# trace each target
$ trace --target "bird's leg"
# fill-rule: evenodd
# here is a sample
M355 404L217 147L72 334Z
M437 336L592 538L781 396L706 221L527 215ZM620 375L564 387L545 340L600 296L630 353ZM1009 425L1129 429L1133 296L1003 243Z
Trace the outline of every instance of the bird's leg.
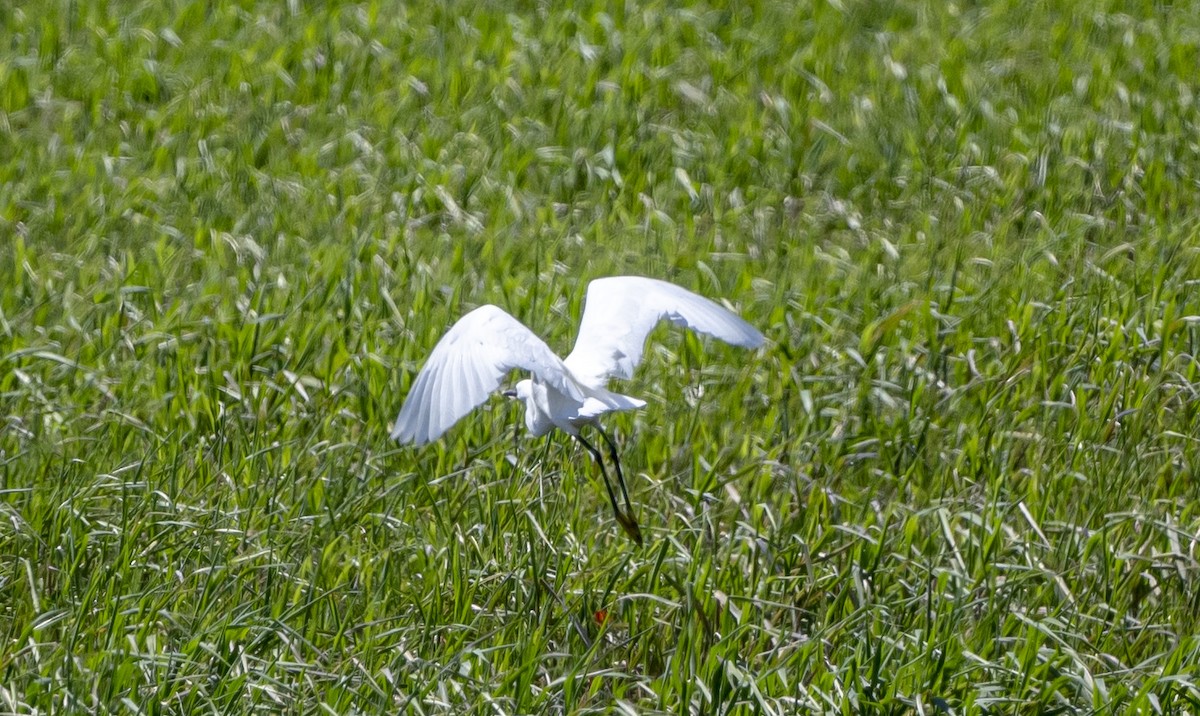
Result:
M642 540L640 531L627 490L616 445L610 436L596 423L595 428L601 435L608 446L626 508L623 514L618 515L617 519L627 533L641 546Z
M620 489L626 505L626 511L632 519L633 510L630 499L628 495L626 485L620 465L620 461L617 448L614 442L606 432L597 424L596 429L601 435L608 446L617 476Z
M581 445L583 445L600 468L603 478L605 487L612 507L615 514L620 515L620 510L615 495L611 487L603 461L601 453L589 443L580 435L577 434L573 436Z
M641 547L643 542L639 527L632 515L623 513L620 508L608 477L601 453L580 435L576 433L573 437L584 446L600 468L609 500L617 521L631 538ZM629 504L628 495L625 496L626 503ZM621 486L624 493L624 485L622 480Z

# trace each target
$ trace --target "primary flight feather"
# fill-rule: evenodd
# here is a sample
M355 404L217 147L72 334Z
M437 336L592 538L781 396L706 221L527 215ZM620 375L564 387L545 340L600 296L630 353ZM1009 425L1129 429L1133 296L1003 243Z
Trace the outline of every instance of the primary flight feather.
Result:
M600 465L616 519L640 545L642 539L630 505L614 444L604 431L600 431L610 449L627 510L623 515L608 480L600 453L581 436L580 428L588 424L600 429L598 418L608 412L641 408L645 401L606 390L609 378L630 378L641 360L647 336L662 319L738 346L755 349L765 342L761 333L741 318L712 301L673 284L652 278L624 276L596 279L589 284L579 334L572 352L561 360L539 337L502 309L492 305L482 306L462 317L438 342L413 384L390 435L402 443L423 444L435 440L500 387L508 373L516 369L528 370L532 378L520 381L508 395L523 400L526 406L525 423L536 437L557 428L577 438Z

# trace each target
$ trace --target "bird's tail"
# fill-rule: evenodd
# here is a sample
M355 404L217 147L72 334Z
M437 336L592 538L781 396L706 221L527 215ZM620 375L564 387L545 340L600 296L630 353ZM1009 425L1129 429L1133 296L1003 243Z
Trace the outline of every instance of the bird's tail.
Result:
M621 394L602 389L588 389L588 395L581 406L577 415L581 418L593 418L608 412L631 410L642 408L646 405L645 401L634 397Z

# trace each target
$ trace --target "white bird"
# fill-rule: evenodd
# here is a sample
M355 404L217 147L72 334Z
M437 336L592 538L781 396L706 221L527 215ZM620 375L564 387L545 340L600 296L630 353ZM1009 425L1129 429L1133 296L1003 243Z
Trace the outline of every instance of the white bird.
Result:
M641 360L647 335L663 319L740 347L757 348L765 342L761 333L741 318L712 301L673 284L645 277L623 276L598 279L590 282L578 337L571 353L561 360L537 335L502 309L486 304L463 316L439 341L415 380L390 435L402 443L421 445L435 440L500 387L508 372L517 369L530 371L532 378L521 380L504 395L525 401L525 423L533 436L542 436L557 428L579 440L599 466L616 520L639 546L643 540L629 499L614 442L599 425L599 418L609 412L643 408L644 400L606 390L607 381L613 377L629 379ZM609 447L626 509L620 510L600 452L583 438L580 431L585 424L595 427Z

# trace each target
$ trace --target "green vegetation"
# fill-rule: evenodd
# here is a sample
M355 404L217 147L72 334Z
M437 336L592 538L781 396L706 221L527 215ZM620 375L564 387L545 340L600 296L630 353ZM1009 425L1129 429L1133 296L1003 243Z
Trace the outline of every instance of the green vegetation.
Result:
M1093 2L886 3L873 0L749 3L454 3L38 0L0 5L0 712L20 713L761 713L1194 712L1200 709L1200 464L1200 231L1200 10L1193 3ZM586 281L613 273L650 274L729 301L772 340L757 356L663 329L628 392L651 400L646 411L613 419L648 545L637 550L616 527L588 456L566 439L524 440L517 407L497 399L431 447L397 450L387 429L426 353L457 316L484 302L502 305L562 351L570 347Z

